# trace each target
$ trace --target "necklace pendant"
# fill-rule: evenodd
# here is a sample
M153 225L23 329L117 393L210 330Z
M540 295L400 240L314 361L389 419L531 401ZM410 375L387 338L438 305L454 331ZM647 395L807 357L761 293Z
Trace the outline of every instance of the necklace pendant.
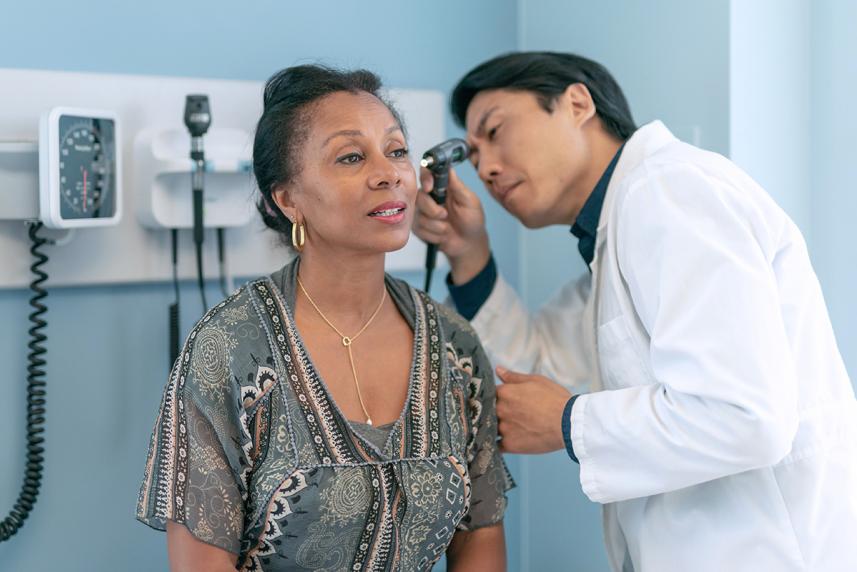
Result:
M370 426L373 426L372 418L368 417L367 418L366 424Z
M343 336L342 338L342 342L343 346L348 347L352 344L352 339L346 336Z

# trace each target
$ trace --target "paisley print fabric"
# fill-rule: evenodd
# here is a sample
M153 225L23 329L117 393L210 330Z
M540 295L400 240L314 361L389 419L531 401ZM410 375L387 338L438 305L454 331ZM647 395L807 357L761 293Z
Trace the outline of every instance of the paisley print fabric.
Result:
M513 485L496 444L495 389L490 365L471 327L453 312L400 281L387 276L387 291L414 330L414 351L406 403L399 419L381 432L352 427L339 410L314 367L297 330L292 312L299 259L270 277L251 282L209 311L191 332L169 378L152 438L137 510L138 520L163 531L168 520L183 524L198 539L237 554L240 570L428 570L440 558L457 530L470 530L500 522L506 507L506 493Z

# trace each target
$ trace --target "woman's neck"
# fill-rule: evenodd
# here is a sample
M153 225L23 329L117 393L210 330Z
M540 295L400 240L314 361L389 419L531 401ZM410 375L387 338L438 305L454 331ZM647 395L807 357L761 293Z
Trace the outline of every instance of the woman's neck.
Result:
M359 255L354 253L322 253L309 247L301 255L298 276L307 293L327 318L345 332L355 326L359 328L376 311L384 292L384 254ZM299 305L303 292L298 287L296 298Z

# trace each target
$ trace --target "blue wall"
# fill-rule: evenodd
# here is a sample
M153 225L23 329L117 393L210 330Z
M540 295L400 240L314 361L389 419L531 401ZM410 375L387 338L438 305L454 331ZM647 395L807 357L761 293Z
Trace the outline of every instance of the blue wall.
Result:
M813 5L801 0L760 0L749 2L732 1L730 19L730 157L762 185L799 226L807 241L811 243L811 151L810 137L811 115L811 33L810 24Z
M857 212L857 154L854 143L854 135L857 131L857 114L854 97L857 92L857 40L854 33L854 24L857 20L857 3L846 0L821 0L813 3L812 20L812 75L808 80L812 86L811 168L811 186L808 191L811 208L812 241L810 246L813 262L820 279L839 344L853 383L857 386L857 278L857 236L854 223Z
M569 51L592 58L606 66L622 86L636 121L640 125L655 119L661 119L678 137L724 154L729 150L729 4L725 1L688 2L684 0L573 2L562 0L521 0L519 33L521 49Z
M0 67L264 80L276 70L295 63L321 60L344 66L364 66L379 72L389 86L448 90L475 62L516 48L516 5L514 0L483 0L465 3L442 0L423 11L416 3L385 1L362 3L324 1L305 3L268 0L252 2L155 1L128 5L100 1L17 3L3 7L4 32L0 37ZM166 307L173 300L170 284L56 289L49 297L47 464L39 503L22 530L9 542L0 544L0 569L12 571L83 570L149 571L166 569L165 537L134 521L133 514L149 438L166 375ZM3 290L0 294L0 362L4 368L0 384L0 514L4 515L18 494L23 464L27 292ZM502 267L517 275L517 245L510 219L491 204L488 214ZM199 302L191 285L183 290L185 332L189 328ZM510 549L515 557L516 516L510 515ZM477 181L470 173L465 175L470 184Z

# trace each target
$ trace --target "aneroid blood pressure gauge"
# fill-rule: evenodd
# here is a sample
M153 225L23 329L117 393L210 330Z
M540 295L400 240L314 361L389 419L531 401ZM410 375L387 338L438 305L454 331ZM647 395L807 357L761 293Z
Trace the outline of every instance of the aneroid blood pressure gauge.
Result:
M113 225L119 222L121 214L121 195L119 188L121 179L120 156L118 149L119 134L117 118L114 112L60 107L53 109L41 117L39 145L40 183L40 218L45 225L52 228L72 228Z

